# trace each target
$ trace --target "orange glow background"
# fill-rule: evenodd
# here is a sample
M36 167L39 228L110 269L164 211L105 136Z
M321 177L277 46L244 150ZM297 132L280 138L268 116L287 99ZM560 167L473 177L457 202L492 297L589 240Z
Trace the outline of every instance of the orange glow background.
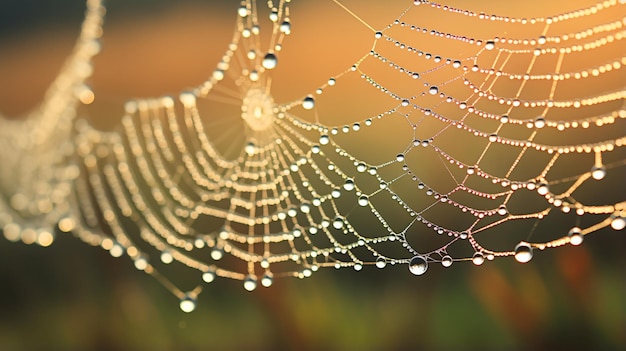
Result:
M240 282L220 281L204 288L196 311L189 315L179 311L177 299L150 277L134 270L128 257L113 259L106 251L86 246L73 237L58 237L52 248L29 247L0 240L0 350L66 349L128 350L281 349L369 350L392 349L437 349L444 350L481 349L537 350L542 349L618 349L626 347L626 238L622 232L603 230L588 237L580 248L570 246L536 254L531 263L521 265L508 258L478 267L458 262L451 270L434 269L421 277L410 276L403 267L361 271L325 269L306 280L288 279L275 281L274 286L249 293L242 289ZM81 109L82 115L103 129L115 124L122 115L124 101L130 98L173 94L202 82L210 75L231 38L237 1L206 4L198 1L164 2L137 1L135 5L110 2L104 33L103 52L95 58L95 74L90 81L97 95L94 104ZM330 1L317 1L313 4L296 1L291 9L295 35L286 39L278 68L273 73L273 94L277 103L301 98L338 72L344 70L371 48L372 33ZM53 13L43 24L36 23L28 30L18 25L4 29L0 38L0 111L7 116L19 116L37 104L73 46L78 26L65 24L65 16ZM536 14L540 16L558 12L562 1L509 2L485 0L472 2L455 1L456 6L521 16ZM409 3L350 0L342 2L376 29L391 22ZM356 96L340 95L353 103L340 104L329 100L324 108L348 119L359 109L374 109L367 104L355 104ZM622 86L626 78L621 72L609 81L593 81L609 90ZM605 53L611 57L624 56L624 47L617 45ZM566 8L579 8L589 1L569 1ZM445 27L462 33L464 28L447 23ZM67 1L74 8L82 9L81 1ZM616 184L618 192L624 194L623 179ZM438 18L430 18L431 25L437 24Z

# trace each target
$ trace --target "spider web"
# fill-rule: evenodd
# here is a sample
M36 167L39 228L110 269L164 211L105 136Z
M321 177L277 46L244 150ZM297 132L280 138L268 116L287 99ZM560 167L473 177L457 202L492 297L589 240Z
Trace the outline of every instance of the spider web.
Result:
M39 108L22 120L0 119L1 167L0 227L8 240L49 246L58 232L71 232L88 244L102 247L116 257L128 254L136 268L154 276L180 300L183 311L192 311L204 283L186 292L179 288L174 275L160 274L169 265L183 265L208 284L218 278L240 279L247 290L270 286L276 277L307 278L323 267L361 269L369 265L381 268L406 264L412 274L421 275L434 263L448 267L461 260L479 264L508 255L523 263L531 259L534 251L583 242L583 237L606 227L622 231L626 222L626 202L622 191L625 167L624 104L624 3L612 0L548 16L525 18L486 13L427 1L410 2L389 24L377 29L337 0L334 7L371 33L371 46L331 77L322 77L298 98L283 101L274 98L273 89L282 83L272 77L287 63L282 60L299 28L292 20L290 1L268 2L243 1L237 11L235 30L230 44L209 80L179 95L128 101L119 127L112 131L99 131L82 120L75 120L77 105L93 101L93 93L84 83L92 71L91 58L98 53L104 9L100 1L90 0L78 44Z

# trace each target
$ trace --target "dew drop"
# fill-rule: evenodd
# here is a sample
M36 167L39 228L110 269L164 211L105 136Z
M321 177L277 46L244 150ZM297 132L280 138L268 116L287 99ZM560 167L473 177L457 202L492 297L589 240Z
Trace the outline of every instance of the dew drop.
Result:
M219 81L225 78L225 73L224 71L220 69L217 69L213 72L212 76L215 80Z
M57 226L59 230L65 233L69 233L69 232L73 231L76 226L76 222L73 218L69 217L65 217L58 221Z
M112 257L120 257L124 253L124 249L120 244L116 243L110 248L109 252Z
M537 190L538 194L543 195L547 195L549 192L549 188L548 184L544 183L540 183L537 188Z
M202 280L207 283L210 283L214 281L216 277L216 275L214 271L212 270L208 270L202 274Z
M324 135L320 136L320 137L319 141L321 145L325 145L329 143L330 141L330 139L328 135Z
M331 192L331 196L334 198L338 198L341 197L341 191L338 189L333 189Z
M453 261L452 257L448 255L447 255L442 258L441 262L444 267L450 267L452 265Z
M538 43L538 44L542 45L546 43L547 41L546 37L544 36L540 36L537 41Z
M438 94L439 91L437 86L430 86L429 91L429 92L431 95L435 95Z
M186 313L189 313L195 310L196 306L196 300L189 296L190 295L185 295L181 300L179 305L181 310Z
M359 162L361 163L357 164L356 168L358 172L362 173L366 171L367 169L367 165L366 167L365 163Z
M291 32L291 25L289 21L287 19L280 24L279 30L283 33L287 35L289 35Z
M383 36L382 32L378 31L376 32L375 33L375 38L378 39L382 37Z
M342 217L338 216L334 219L333 223L333 227L336 229L341 229L344 225L344 221Z
M568 236L571 244L576 246L582 244L583 240L583 236L580 228L578 227L574 227L568 232Z
M173 257L171 253L169 251L165 250L161 253L160 259L161 257L161 261L165 264L169 264L173 262Z
M3 232L6 239L10 241L15 242L19 241L21 236L21 229L19 225L15 223L10 222L3 227Z
M267 272L268 273L265 273L261 279L261 285L264 287L270 287L273 283L273 277L271 273Z
M355 189L355 185L353 180L351 179L347 179L344 184L343 187L346 191L351 191Z
M479 252L477 252L473 255L472 260L472 261L476 266L481 265L484 263L485 259L483 254Z
M612 219L611 224L612 229L617 230L621 230L625 228L626 226L626 219L623 217L618 215L614 218Z
M502 216L503 216L507 214L508 212L508 210L506 206L504 205L502 205L498 208L497 213Z
M215 248L211 250L210 255L213 260L219 260L224 257L224 253L221 249Z
M148 266L148 262L146 258L141 256L138 256L134 261L134 265L136 269L141 270L145 270Z
M254 143L252 142L248 142L245 147L245 152L249 155L253 155L255 153L256 147Z
M529 243L524 242L520 242L515 248L515 258L518 262L522 263L526 263L530 261L531 260L533 255L533 250Z
M604 178L606 175L606 168L603 166L593 166L591 170L591 174L592 178L596 180L600 180Z
M253 275L249 275L247 276L246 276L243 283L244 287L244 289L248 291L252 291L256 289L257 285L257 279Z
M546 123L545 119L542 117L537 117L534 122L534 127L538 129L545 127Z
M262 66L267 69L274 69L277 65L277 59L276 55L270 52L265 55L262 61Z
M297 209L293 207L287 210L287 215L292 218L296 216L297 214Z
M485 49L488 50L493 50L495 47L495 42L493 41L487 41L485 44Z
M358 200L358 204L363 207L368 205L369 203L369 201L368 196L364 195L361 195Z
M304 109L309 110L313 109L315 105L315 101L313 97L312 96L308 96L303 99L302 106Z
M380 269L385 268L387 263L385 258L381 257L378 257L376 261L376 267Z
M304 203L300 205L300 211L305 214L310 213L311 209L311 207L308 203Z
M412 258L409 263L409 270L412 274L417 275L421 275L425 273L428 267L428 263L426 259L422 256L421 255L417 255Z
M404 107L409 106L410 102L408 99L404 99L401 101L401 105Z
M405 158L404 154L401 153L396 156L396 160L399 162L403 162Z
M278 11L274 9L270 12L269 17L269 18L272 22L276 22L278 19Z

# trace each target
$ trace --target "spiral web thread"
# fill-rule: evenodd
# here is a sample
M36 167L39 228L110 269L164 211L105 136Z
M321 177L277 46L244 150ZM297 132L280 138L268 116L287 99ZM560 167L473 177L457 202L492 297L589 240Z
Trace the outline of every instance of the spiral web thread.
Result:
M471 261L477 265L497 257L513 256L520 262L530 261L534 251L582 242L584 236L606 227L623 230L626 219L626 203L622 189L625 171L624 44L626 21L623 1L606 1L548 17L520 18L480 13L426 1L412 3L386 27L377 30L340 2L335 4L372 32L372 46L362 57L297 100L285 103L272 99L272 71L282 66L281 51L288 49L292 29L289 1L260 3L244 0L237 11L234 37L210 79L178 96L128 101L119 129L102 132L75 118L78 104L93 101L93 93L83 84L92 72L91 59L98 51L104 9L99 0L90 0L77 46L38 109L22 120L0 119L1 160L0 224L6 239L49 246L58 232L71 232L90 245L100 246L116 257L128 254L136 268L156 277L180 299L183 311L193 311L203 284L185 292L157 269L169 264L190 267L207 283L219 277L242 280L246 290L270 286L275 277L308 277L322 267L362 269L369 264L379 268L407 264L412 274L422 275L433 262L447 267L458 261ZM457 22L463 32L447 31L445 24ZM354 108L336 112L337 104ZM502 37L501 32L526 35Z

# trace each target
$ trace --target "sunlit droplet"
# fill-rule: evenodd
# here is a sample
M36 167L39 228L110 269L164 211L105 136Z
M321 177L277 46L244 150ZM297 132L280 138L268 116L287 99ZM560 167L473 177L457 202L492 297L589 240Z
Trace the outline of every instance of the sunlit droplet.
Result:
M441 262L444 267L450 267L452 265L453 261L452 257L448 255L447 255L442 258Z
M409 263L409 270L412 274L417 275L421 275L425 273L428 267L428 263L426 259L422 256L421 255L417 255L412 258Z
M50 231L46 230L42 230L37 233L36 243L41 246L43 247L47 247L51 245L54 241L55 238L53 233Z
M253 275L249 275L244 279L243 286L244 284L244 289L248 291L252 291L256 289L257 285L257 279Z
M547 40L545 36L541 36L537 39L537 43L541 45L545 44L547 41Z
M355 185L353 180L351 179L347 179L344 184L343 187L346 191L351 191L355 189Z
M582 244L583 240L584 239L580 228L578 227L574 227L568 232L568 236L571 244L576 246Z
M287 35L291 33L291 25L289 21L286 20L282 22L279 28L279 30L283 33Z
M312 96L308 96L303 99L302 106L304 109L309 110L313 109L315 105L315 101L313 97Z
M503 216L507 214L508 212L508 210L506 206L504 205L502 205L498 208L497 213L502 216Z
M139 270L145 270L148 266L148 262L146 258L141 256L138 256L134 261L135 268Z
M188 295L184 295L186 296L182 298L180 302L180 309L184 312L188 313L194 311L197 303L196 300Z
M165 250L161 253L160 259L161 257L161 261L165 264L169 264L173 262L173 257L171 253L169 251Z
M344 221L342 217L336 216L333 222L333 227L336 229L341 229L344 225Z
M277 59L276 55L270 52L265 55L262 62L262 66L268 70L273 69L277 66Z
M523 263L529 262L532 259L533 255L533 250L530 244L529 244L525 242L520 242L515 248L515 258L518 262Z
M544 127L545 127L546 123L545 119L542 117L537 117L534 122L534 127L540 129Z
M593 166L591 170L591 174L592 178L596 180L600 180L604 178L606 175L606 169L605 167L601 165L602 166Z
M252 155L255 153L256 149L256 147L254 143L252 142L248 142L245 147L245 151L248 155Z
M320 137L319 141L321 145L325 145L329 143L330 139L328 135L324 135L320 136Z
M481 265L484 263L485 259L483 254L479 252L477 252L473 255L472 260L472 261L476 266Z
M215 248L211 250L210 255L213 260L219 260L223 258L224 254L223 250L216 248Z
M270 272L266 273L265 273L261 279L261 285L264 287L270 287L273 283L273 277Z
M385 268L385 267L387 263L385 258L383 257L378 257L376 261L376 267L380 269Z
M369 203L369 201L368 196L364 195L361 195L358 200L358 204L363 207L368 205Z
M626 226L626 219L623 217L619 215L617 215L612 219L611 224L612 229L617 230L621 230L625 228Z
M213 270L208 270L202 274L202 280L207 283L210 283L214 281L216 277L215 271Z
M74 219L69 217L65 217L60 220L59 221L57 225L60 231L65 232L63 233L68 233L75 229L76 223Z
M248 9L244 6L240 6L238 9L238 14L240 17L244 17L248 16Z
M547 195L549 192L549 188L548 184L544 183L541 183L537 188L537 190L538 194L543 195Z

